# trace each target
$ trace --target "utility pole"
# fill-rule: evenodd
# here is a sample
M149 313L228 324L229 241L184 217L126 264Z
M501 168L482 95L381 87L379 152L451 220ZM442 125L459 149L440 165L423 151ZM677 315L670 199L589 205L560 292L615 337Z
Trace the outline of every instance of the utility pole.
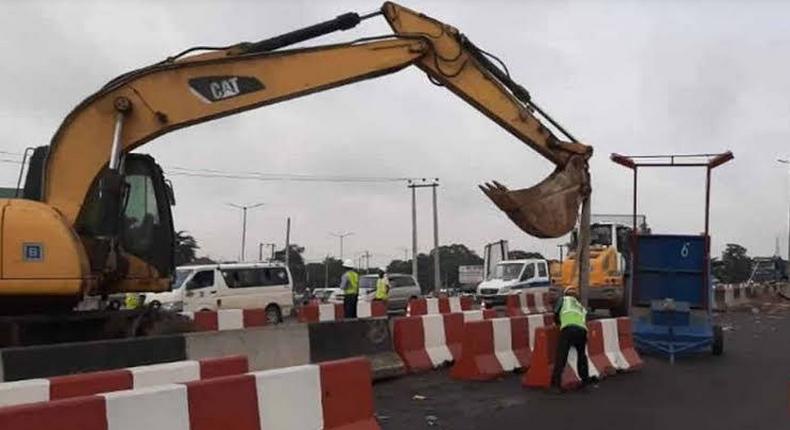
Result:
M416 216L416 188L432 188L434 243L433 249L434 273L434 288L437 293L441 282L440 276L438 234L437 188L439 185L439 178L433 178L429 183L427 179L423 178L421 183L415 183L415 180L409 180L407 187L412 190L412 259L412 266L413 276L417 279L417 239Z
M560 260L560 264L564 263L563 262L564 256L563 257L564 246L566 246L562 244L558 244L557 246L559 249Z
M243 214L243 221L242 230L241 245L240 262L245 260L246 234L247 214L248 209L256 208L264 205L264 203L258 203L250 205L239 205L231 203L227 203L227 205L242 210Z
M343 233L331 233L329 234L333 236L339 238L340 248L340 259L342 262L343 258L343 254L344 238L351 235L354 235L354 232L345 232Z
M788 251L787 258L790 263L790 206L789 206L788 209L788 246L787 253ZM788 187L790 191L790 164L790 159L778 159L777 161L784 164L788 166ZM790 193L789 191L788 198L789 196L788 203L790 204Z
M285 254L284 258L286 267L290 269L290 240L291 220L289 216L287 219L286 233L285 246L285 251L284 249Z
M366 272L369 271L370 267L370 256L371 256L370 252L366 250L362 253L362 257L366 258L365 259L365 264Z
M328 282L329 268L328 270L329 259L329 255L327 255L324 260L324 288L328 288L329 283Z

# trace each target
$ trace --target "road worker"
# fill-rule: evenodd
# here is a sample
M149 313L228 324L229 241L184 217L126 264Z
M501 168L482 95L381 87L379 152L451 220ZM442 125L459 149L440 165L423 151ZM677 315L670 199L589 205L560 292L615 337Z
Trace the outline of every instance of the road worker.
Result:
M389 297L390 285L384 269L379 269L378 274L379 276L376 283L376 287L375 291L374 300L386 301Z
M344 318L357 318L357 306L359 287L359 274L354 269L354 265L352 259L346 259L343 263L344 274L341 276L340 287L344 294Z
M560 332L556 355L551 382L553 390L561 392L561 376L566 365L569 351L571 347L575 348L577 353L577 371L584 387L591 382L589 375L588 362L585 352L587 337L586 317L587 311L579 300L578 288L572 286L564 288L564 295L558 298L554 308L554 320L560 327Z

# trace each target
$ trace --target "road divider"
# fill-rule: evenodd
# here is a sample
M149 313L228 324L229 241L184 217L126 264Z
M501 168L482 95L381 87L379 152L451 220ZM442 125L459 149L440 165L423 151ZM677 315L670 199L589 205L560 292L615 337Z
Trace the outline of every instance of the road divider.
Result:
M626 318L594 320L588 323L588 346L585 351L588 361L589 375L601 378L611 375L618 371L628 372L636 370L642 367L642 362L634 348L630 319ZM535 346L533 350L531 366L522 378L522 386L533 388L549 388L551 384L551 377L555 362L557 346L559 338L559 329L556 325L538 328L535 332ZM561 385L562 389L574 389L579 387L582 382L577 369L577 353L574 347L570 349L566 365L562 372Z
M437 314L401 317L394 319L393 326L394 349L404 363L406 370L413 373L439 367L458 358L460 354L462 335L465 315L460 313Z
M297 317L299 322L306 323L310 323L328 321L336 321L344 319L343 304L323 303L312 303L301 306L297 310Z
M356 356L365 356L370 360L375 380L403 375L405 371L404 363L394 349L388 321L386 317L370 318L320 322L308 324L310 363L316 363Z
M472 310L473 300L470 296L457 296L453 297L427 298L416 298L409 300L407 307L407 316L416 316L434 314L441 314L456 313L464 311Z
M216 311L182 312L181 314L190 318L193 322L193 326L196 331L214 331L235 330L239 329L264 326L267 325L267 317L264 309L225 309Z
M450 374L451 378L466 380L489 380L500 376L507 372L527 368L530 364L531 354L528 337L529 330L527 317L506 317L496 318L480 321L471 321L464 324L463 337L460 357L451 368Z
M553 312L549 293L535 293L522 292L507 296L506 301L506 312L507 316L518 316Z
M334 430L379 430L374 414L370 364L365 358L351 358L314 365L305 365L186 383L177 385L171 384L126 391L10 407L0 409L0 428L8 430L73 429L96 430L158 429L183 429L196 430L224 428L258 430L321 429Z
M248 373L247 357L241 356L226 357L202 360L192 360L113 370L58 376L45 379L37 379L0 383L0 407L38 402L64 399L108 392L136 389L151 386L214 378L231 375Z

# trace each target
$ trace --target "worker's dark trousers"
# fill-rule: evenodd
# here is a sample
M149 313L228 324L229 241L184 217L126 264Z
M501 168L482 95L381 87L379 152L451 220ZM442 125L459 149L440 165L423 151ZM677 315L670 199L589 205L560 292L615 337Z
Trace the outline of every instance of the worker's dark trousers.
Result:
M357 318L357 307L358 295L344 295L344 318Z
M588 362L585 352L584 354L587 341L587 331L581 327L575 326L568 326L561 330L558 343L558 347L552 375L552 386L560 386L562 372L566 365L569 351L572 346L577 350L577 368L579 376L584 384L589 383Z

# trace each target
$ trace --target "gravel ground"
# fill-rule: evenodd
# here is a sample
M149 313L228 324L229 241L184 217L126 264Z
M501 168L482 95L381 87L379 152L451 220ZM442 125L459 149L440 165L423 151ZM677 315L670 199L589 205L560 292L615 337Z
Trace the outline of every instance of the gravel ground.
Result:
M519 375L508 375L500 380L488 382L461 382L450 379L446 369L379 383L375 385L377 411L383 430L435 428L460 429L516 429L535 428L601 430L635 429L756 430L790 430L790 302L776 305L764 304L758 308L722 314L717 317L725 329L725 354L718 358L708 354L680 359L673 366L661 358L643 357L646 366L638 373L618 375L600 382L599 387L588 392L557 395L521 388Z

